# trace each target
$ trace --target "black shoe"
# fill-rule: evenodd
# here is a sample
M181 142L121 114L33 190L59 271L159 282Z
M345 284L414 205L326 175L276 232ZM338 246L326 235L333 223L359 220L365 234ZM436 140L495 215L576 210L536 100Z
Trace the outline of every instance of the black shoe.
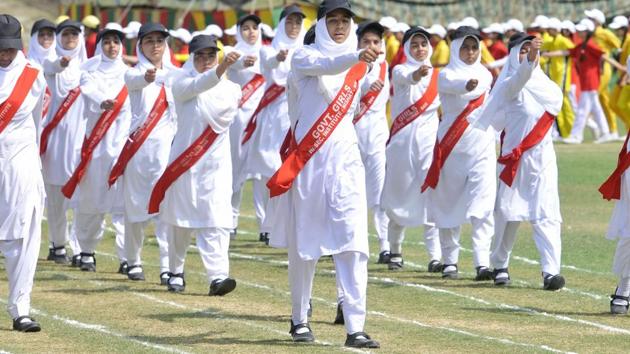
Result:
M610 310L611 314L618 315L624 315L628 313L629 305L630 305L629 301L629 297L613 294L611 297L610 306Z
M127 273L128 279L134 281L143 281L145 280L145 276L141 265L131 265L133 266L128 266ZM131 270L139 268L140 268L140 272L130 272Z
M345 347L362 348L380 348L380 344L376 341L371 339L369 335L364 332L357 332L353 334L348 334L345 343Z
M309 308L307 312L307 316L308 318L312 317L313 310L312 301L313 300L309 300Z
M308 323L294 325L291 319L291 327L289 332L292 336L293 342L313 342L315 339L312 331Z
M497 269L493 269L492 276L494 280L494 285L497 286L507 286L511 284L511 280L509 274L508 268L501 268Z
M222 280L218 279L213 280L210 286L209 292L209 296L222 296L227 294L231 292L235 289L236 285L236 281L231 278L226 278Z
M233 228L235 229L230 230L230 238L231 240L235 240L237 235L237 228Z
M428 265L428 272L433 273L438 273L442 272L443 266L441 262L437 260L431 260Z
M49 248L49 252L47 257L46 260L49 261L53 261L54 259L54 250L53 248Z
M167 283L167 287L168 291L178 293L183 292L185 289L186 283L184 277L184 273L180 273L176 274L171 274L169 278ZM172 283L176 278L180 278L182 279L182 283L181 285Z
M13 320L13 330L24 332L37 332L41 331L41 327L39 323L29 316L22 316Z
M390 261L391 253L388 251L383 251L379 253L379 258L378 256L377 264L386 264L390 263Z
M129 269L128 262L126 261L124 261L120 263L119 268L117 272L119 274L127 274L128 272L128 267Z
M259 241L262 242L268 243L269 239L269 233L265 232L261 232L259 235Z
M388 269L391 270L399 270L403 268L404 262L401 254L397 254L391 253L388 265Z
M80 254L81 260L80 269L83 271L91 272L95 272L96 270L96 263L95 254L93 253L87 253L81 252ZM91 257L93 261L94 262L83 262L83 257Z
M168 281L171 275L171 273L169 272L164 272L160 273L160 285L168 285Z
M339 302L337 306L337 311L335 319L333 323L334 324L338 324L342 325L346 323L345 322L343 314L343 302Z
M489 269L489 268L484 266L480 266L475 268L477 273L475 279L474 277L474 281L483 281L492 280L493 278L493 274Z
M77 255L73 255L71 259L71 266L74 267L80 267L81 265L81 255L79 254L75 254Z
M65 246L61 246L57 247L53 247L51 250L52 252L52 258L50 254L49 255L47 259L53 261L57 264L68 264L70 261L65 250Z
M562 289L565 285L565 281L564 277L559 274L555 275L547 275L544 279L544 284L543 286L544 290L554 291Z
M458 279L458 269L457 264L444 264L442 271L442 278L449 279Z

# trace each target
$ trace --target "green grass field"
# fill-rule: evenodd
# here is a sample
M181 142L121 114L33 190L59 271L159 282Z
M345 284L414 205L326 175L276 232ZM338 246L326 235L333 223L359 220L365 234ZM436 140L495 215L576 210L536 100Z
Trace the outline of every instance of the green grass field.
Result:
M615 244L604 237L613 204L602 200L596 189L613 169L621 143L607 145L557 146L563 223L563 273L567 280L567 288L558 292L543 292L537 252L526 223L521 227L510 268L514 284L508 288L497 288L490 284L471 281L474 272L470 250L469 228L465 228L460 266L462 279L444 281L439 275L426 273L427 257L422 245L420 228L408 230L404 251L406 264L402 272L390 272L384 266L375 264L378 247L375 237L371 234L371 254L369 269L367 332L382 343L381 353L423 352L456 353L463 352L612 352L628 352L630 336L630 318L610 316L608 295L614 290L616 280L610 270ZM43 241L32 300L33 314L42 324L44 330L36 335L12 332L10 319L4 312L0 317L0 352L22 353L43 352L229 352L252 353L303 352L343 352L344 327L334 325L336 293L332 262L327 257L320 261L315 280L312 326L318 342L308 345L294 345L288 333L290 309L285 251L267 247L260 243L253 213L250 184L247 187L239 234L231 246L231 272L238 282L237 290L225 297L207 297L208 287L200 259L194 248L190 249L186 267L187 287L185 294L171 294L158 284L157 245L153 236L146 240L144 254L146 282L132 282L118 274L112 232L108 231L97 253L98 273L88 273L45 261L47 243ZM5 303L7 291L6 276L3 270L0 274L0 301Z

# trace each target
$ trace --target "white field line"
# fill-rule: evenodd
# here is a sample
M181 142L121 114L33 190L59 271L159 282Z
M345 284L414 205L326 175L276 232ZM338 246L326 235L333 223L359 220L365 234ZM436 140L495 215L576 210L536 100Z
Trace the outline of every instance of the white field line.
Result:
M413 288L435 293L440 293L462 298L475 302L487 305L540 316L552 318L560 321L571 322L587 325L613 333L617 333L621 334L630 335L630 330L611 326L591 321L583 320L561 315L551 314L543 311L539 311L529 308L513 305L501 303L496 303L472 296L458 293L449 290L436 288L421 284L412 283L401 281L395 279L370 276L367 278L374 282L389 284L393 284L405 287ZM256 256L245 255L231 252L230 254L232 257L257 261L273 264L288 266L288 261L279 261ZM318 272L323 273L334 274L335 272L331 270L319 270Z
M12 354L10 352L2 350L0 350L0 354Z
M611 273L604 272L578 267L571 265L561 265L561 269L562 268L574 271L587 273L592 274L610 276ZM522 262L531 265L540 265L539 261L525 257L512 255L511 258ZM411 241L407 240L403 242L410 245L414 245L425 246L424 242L420 241ZM242 217L248 219L256 219L254 215L242 214L238 217ZM460 250L468 253L472 253L472 250L464 247L460 247ZM374 234L369 234L369 236L376 239L378 235ZM241 231L239 229L239 234Z
M139 340L129 336L112 330L103 325L97 324L91 324L82 322L66 317L55 314L49 314L41 310L31 308L31 313L41 317L48 318L61 322L71 327L93 331L115 337L147 347L147 348L159 350L165 352L183 354L188 354L188 352L172 347L149 342ZM5 300L0 300L0 302L6 304Z

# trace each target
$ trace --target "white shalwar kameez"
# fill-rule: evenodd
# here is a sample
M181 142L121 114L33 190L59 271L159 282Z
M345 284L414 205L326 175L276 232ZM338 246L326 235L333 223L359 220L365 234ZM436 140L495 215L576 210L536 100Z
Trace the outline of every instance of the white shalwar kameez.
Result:
M84 175L77 188L77 195L76 234L82 253L87 254L93 254L103 234L105 222L105 213L122 213L124 209L124 199L122 189L122 180L109 187L108 182L109 174L126 141L131 121L131 109L129 99L127 98L116 118L94 150ZM84 115L87 119L86 132L85 136L88 137L99 119L104 112L100 107L102 102L108 99L115 99L125 84L124 78L128 68L122 60L122 49L116 59L110 59L102 53L101 42L97 43L96 55L82 65L83 73L81 77L81 90L84 101ZM87 262L92 261L91 256L84 255L81 260Z
M265 213L269 199L269 192L265 184L273 175L282 163L279 151L291 124L288 115L287 96L285 91L265 108L260 111L257 118L257 126L254 134L246 144L248 150L243 167L244 176L253 176L254 208L260 229L265 221ZM303 28L295 39L290 39L287 35L285 29L285 19L283 18L279 23L276 29L276 34L270 46L263 46L260 51L261 70L265 80L265 90L273 84L286 87L287 83L287 77L291 68L291 59L296 49L302 46L303 39L305 32ZM276 57L280 50L289 50L286 59L280 63ZM247 126L248 119L243 129Z
M13 319L29 315L31 294L41 241L41 224L43 216L45 194L37 141L37 125L41 119L42 102L46 84L41 68L36 63L31 64L40 72L31 89L10 122L0 134L0 253L4 258L4 264L8 279L8 292L7 311ZM12 92L27 62L20 50L15 59L6 67L0 67L0 102L4 102Z
M54 248L64 246L69 238L66 211L77 206L74 198L72 201L67 200L60 191L63 186L73 173L80 160L80 153L86 129L86 119L83 114L84 110L83 96L79 95L55 129L50 133L45 153L41 156L43 168L43 175L46 191L46 204L49 240ZM51 94L51 100L48 113L41 125L43 129L52 119L69 92L80 85L81 71L81 66L87 59L83 34L79 35L77 48L70 50L64 49L61 43L62 32L56 35L56 56L50 56L45 59L43 66L45 75ZM81 252L75 239L75 234L70 232L70 245L75 256ZM68 66L64 68L60 64L60 60L64 55L71 58Z
M431 260L441 260L441 252L438 229L428 219L428 198L426 193L421 193L421 188L432 161L433 151L439 123L438 111L440 100L438 95L429 107L417 118L394 135L387 146L387 163L383 193L381 200L382 208L386 210L389 220L388 237L392 254L401 254L405 228L423 225L425 230L424 237L427 250ZM392 98L392 116L394 120L399 114L424 96L430 84L434 69L430 69L428 74L416 82L412 74L423 65L429 65L433 49L429 46L427 58L420 62L412 58L409 48L414 35L406 41L403 47L408 61L394 68L392 74L392 83L394 87L394 94Z
M472 225L473 262L475 267L489 267L489 256L494 224L493 212L496 193L496 159L494 131L476 128L472 125L481 115L487 102L487 97L483 104L465 118L470 124L444 163L440 175L439 182L434 190L429 189L429 221L433 221L440 230L440 241L445 267L449 265L457 265L460 247L459 241L462 224L469 221ZM480 64L480 55L473 65L468 65L459 58L460 47L468 37L454 39L451 45L449 64L439 73L438 88L443 111L442 120L438 128L438 140L442 141L446 133L458 116L470 101L488 93L492 80L490 72ZM478 79L478 86L470 92L465 88L469 79Z
M139 41L135 47L139 62L135 67L127 71L125 78L125 82L128 88L132 112L132 117L129 135L144 124L163 86L165 89L168 106L157 124L135 154L129 161L123 175L125 211L125 240L124 245L129 266L142 265L141 252L144 239L144 229L150 220L155 220L155 232L160 254L160 269L161 273L168 272L169 267L168 258L168 235L171 231L167 225L163 225L155 215L148 214L148 206L151 193L155 184L167 167L172 142L177 129L177 120L175 102L172 95L171 88L178 69L171 64L169 54L169 49L167 45L162 60L162 67L157 69L155 81L148 83L145 79L145 72L156 67L141 53Z
M243 137L243 132L249 120L256 109L264 93L266 85L264 84L259 87L239 109L238 113L229 130L232 161L232 175L233 180L232 185L233 193L231 198L231 202L233 211L233 229L237 229L242 197L242 188L245 181L249 179L261 180L261 176L259 172L246 174L245 169L245 163L249 149L252 144L251 140L245 144L241 144ZM262 41L260 31L256 43L252 44L248 44L242 36L240 26L237 26L237 32L236 36L237 42L233 50L241 55L240 59L234 64L229 67L227 71L227 77L233 82L239 84L242 88L253 79L256 74L262 74L260 59L260 51L262 47ZM253 183L256 190L254 193L256 209L258 210L263 204L263 197L267 192L262 189L263 185L260 183ZM252 67L244 67L244 60L246 56L254 56L258 58Z
M284 194L270 200L268 211L274 221L270 236L270 245L274 247L288 247L289 265L288 269L292 298L292 321L294 325L306 323L316 264L321 256L332 255L335 263L337 286L343 294L343 312L347 333L352 334L363 330L366 312L367 264L369 254L367 226L367 200L365 189L365 173L352 120L359 103L359 94L357 94L348 112L327 140L311 158L294 180L291 189ZM317 21L315 43L297 50L292 59L291 84L295 83L295 90L289 90L289 110L296 141L300 141L326 109L340 88L348 70L358 62L357 39L353 30L344 43L336 44L327 32L325 17Z
M241 95L240 86L228 80L217 77L216 68L201 74L193 67L194 52L184 67L184 73L175 80L172 91L177 104L178 128L171 150L169 162L173 162L179 156L199 137L208 126L219 135L211 146L197 162L173 182L167 190L160 209L160 221L173 226L173 232L169 239L169 250L170 270L172 274L184 274L184 261L191 237L195 235L198 249L207 272L208 283L229 277L229 231L232 227L231 197L232 193L232 172L229 135L228 130L238 111L238 105Z
M495 236L491 258L492 266L496 269L508 269L510 255L516 239L517 228L522 221L530 221L534 232L533 236L541 258L540 262L544 273L555 275L560 273L561 240L560 235L562 221L559 202L557 162L550 129L545 135L542 141L530 149L522 153L516 174L511 187L499 178L495 212ZM561 109L563 96L561 90L540 69L538 60L531 62L526 57L519 63L519 54L522 44L511 49L508 62L497 80L490 97L489 103L482 118L475 123L483 130L490 124L498 131L504 131L501 152L501 156L509 155L528 135L545 112L556 116ZM499 174L503 171L504 165L500 164Z

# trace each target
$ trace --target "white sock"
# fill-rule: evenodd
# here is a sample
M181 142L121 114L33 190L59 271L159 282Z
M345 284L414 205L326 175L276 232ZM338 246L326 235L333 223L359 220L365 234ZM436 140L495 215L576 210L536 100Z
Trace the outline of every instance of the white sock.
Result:
M616 293L616 295L618 295L626 297L630 296L630 277L622 277L620 281L617 288Z

